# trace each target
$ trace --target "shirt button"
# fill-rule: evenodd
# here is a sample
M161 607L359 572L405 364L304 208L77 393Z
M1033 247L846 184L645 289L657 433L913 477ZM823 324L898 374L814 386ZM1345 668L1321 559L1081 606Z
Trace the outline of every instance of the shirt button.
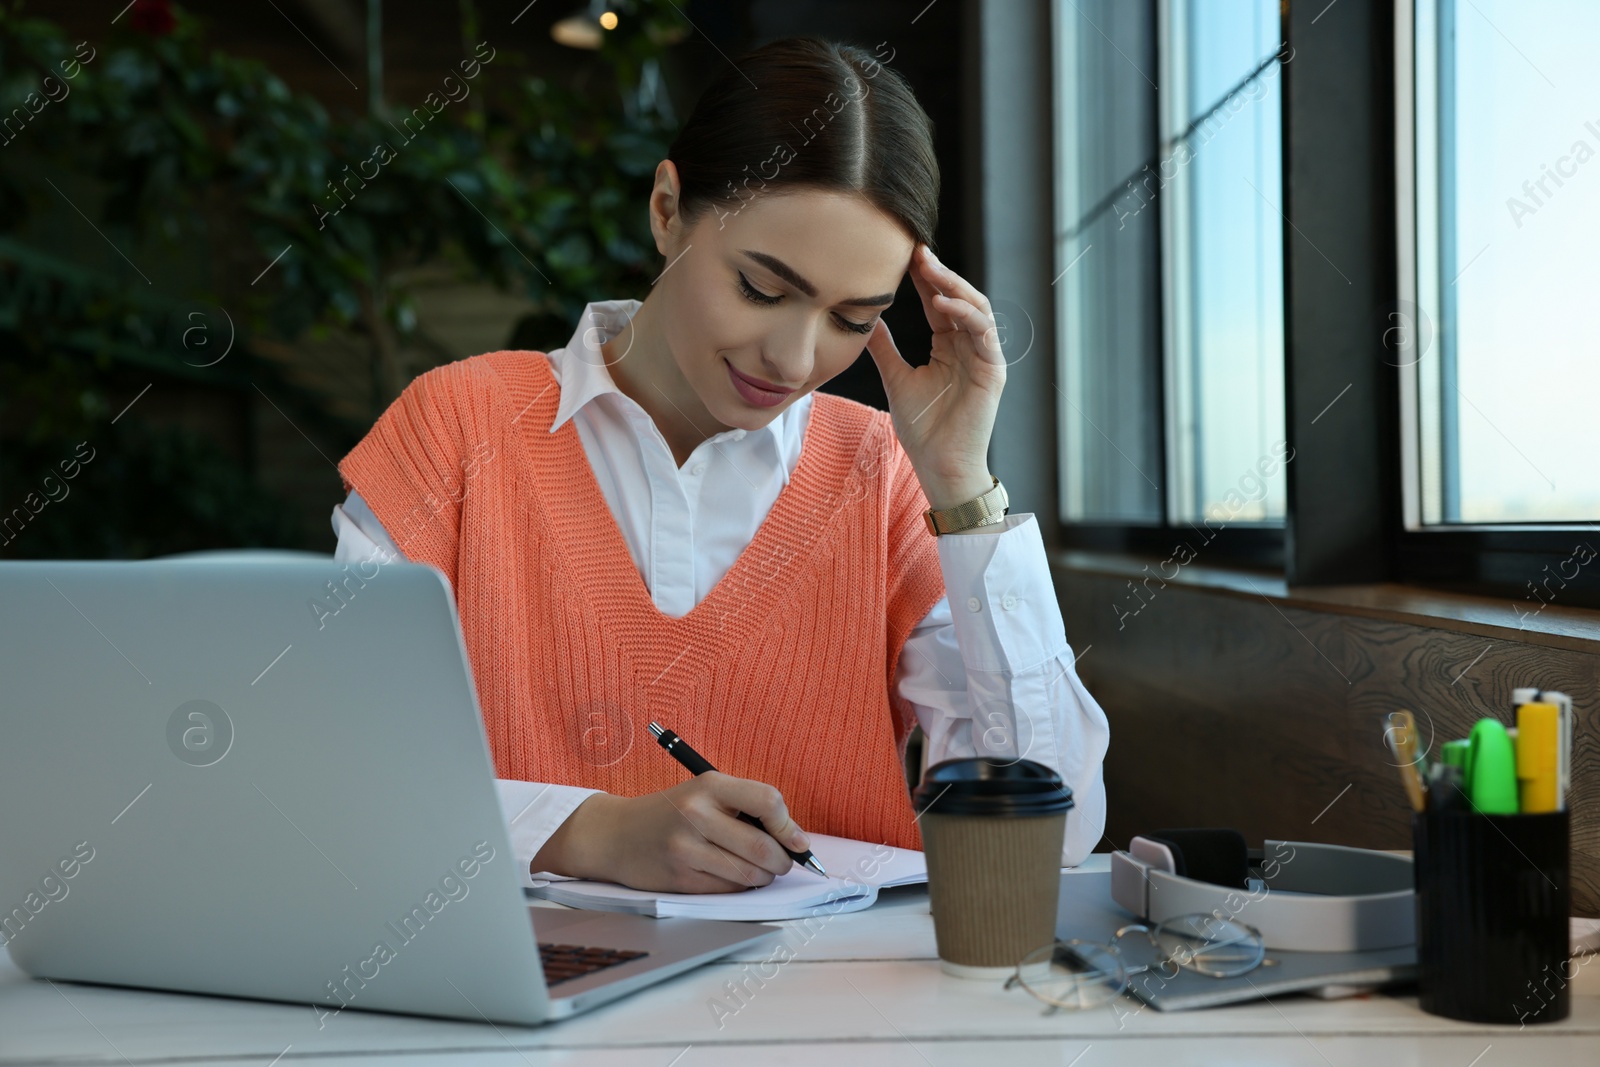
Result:
M696 463L691 469L690 473L695 476L699 476L703 474L705 470L705 463Z
M976 596L968 598L967 605L970 611L977 612L981 610L981 602Z
M1014 595L1006 595L1002 601L1003 610L1010 611L1015 608L1017 601Z

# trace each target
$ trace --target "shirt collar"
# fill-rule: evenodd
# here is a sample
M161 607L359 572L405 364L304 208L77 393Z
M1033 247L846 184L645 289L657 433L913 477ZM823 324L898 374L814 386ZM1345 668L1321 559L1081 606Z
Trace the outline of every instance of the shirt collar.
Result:
M600 346L621 330L642 305L637 299L595 301L586 305L568 345L547 354L560 389L560 401L549 431L553 434L580 409L601 396L614 395L614 402L648 416L638 404L619 389L610 373ZM754 434L766 434L779 456L786 426L797 406L791 405ZM739 440L746 436L746 431L735 428L712 439Z

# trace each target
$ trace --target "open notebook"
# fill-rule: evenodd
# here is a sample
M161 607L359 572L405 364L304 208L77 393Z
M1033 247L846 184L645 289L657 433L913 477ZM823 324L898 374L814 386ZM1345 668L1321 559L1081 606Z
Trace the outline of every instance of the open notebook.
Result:
M526 892L550 901L582 909L631 913L659 917L691 917L728 920L775 921L861 910L875 902L880 888L926 882L926 863L922 852L814 833L808 834L813 852L831 875L827 879L797 867L765 886L735 893L690 894L654 893L602 882L536 878Z

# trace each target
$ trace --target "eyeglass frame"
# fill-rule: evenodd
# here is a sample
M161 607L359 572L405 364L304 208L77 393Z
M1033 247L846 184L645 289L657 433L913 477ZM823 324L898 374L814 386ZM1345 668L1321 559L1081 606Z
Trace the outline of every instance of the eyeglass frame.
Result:
M1059 948L1070 950L1082 946L1103 950L1115 960L1121 970L1121 980L1118 987L1104 1003L1111 1003L1131 989L1133 978L1176 962L1180 971L1187 969L1204 976L1219 979L1240 977L1268 964L1264 935L1258 928L1233 918L1224 918L1203 912L1170 917L1153 926L1144 922L1129 923L1115 930L1108 943L1078 938L1065 940L1057 939L1030 951L1017 965L1015 973L1005 981L1003 988L1008 991L1018 985L1047 1006L1047 1015L1062 1010L1082 1010L1092 1005L1063 1003L1049 998L1032 988L1022 976L1022 967L1028 959L1049 948L1051 961ZM1207 922L1228 922L1247 932L1255 943L1255 959L1244 969L1225 974L1209 973L1194 966L1192 952L1187 960L1178 958L1183 951L1168 953L1156 939L1156 932L1170 925L1196 920ZM1134 932L1142 933L1155 950L1158 960L1130 968L1119 950L1118 943L1127 935ZM1228 941L1216 943L1221 946L1238 942ZM1177 970L1163 981L1177 977Z

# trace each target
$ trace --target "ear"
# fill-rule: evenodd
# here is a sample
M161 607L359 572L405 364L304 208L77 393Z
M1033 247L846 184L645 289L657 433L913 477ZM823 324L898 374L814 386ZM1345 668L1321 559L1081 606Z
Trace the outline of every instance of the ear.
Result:
M648 204L649 223L659 253L670 258L672 248L682 237L682 219L680 209L681 183L675 164L669 159L663 159L658 165Z

